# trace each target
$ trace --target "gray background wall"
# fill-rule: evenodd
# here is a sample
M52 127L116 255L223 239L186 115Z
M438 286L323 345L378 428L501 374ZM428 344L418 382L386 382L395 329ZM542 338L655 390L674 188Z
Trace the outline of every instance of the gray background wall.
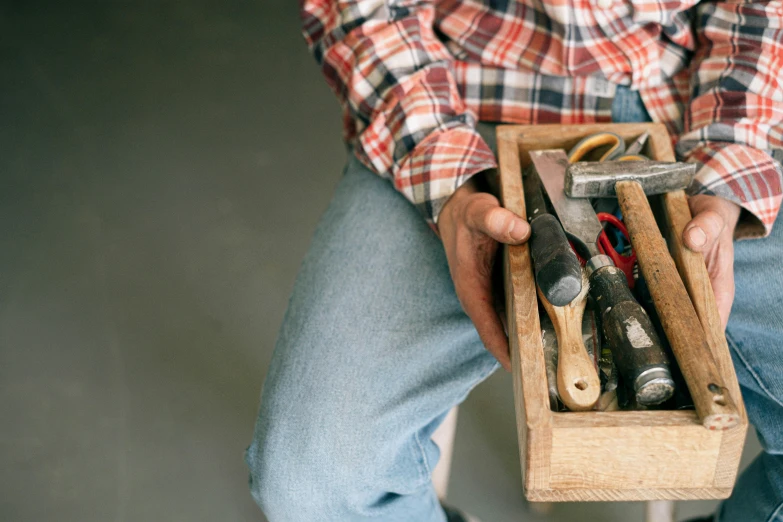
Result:
M248 492L242 455L251 435L260 389L296 270L317 220L327 204L344 162L338 107L300 38L296 2L283 0L231 1L96 1L57 2L43 8L21 1L0 4L0 509L0 521L263 521ZM450 500L490 521L544 520L527 514L522 499L510 379L499 374L477 389L461 410ZM549 520L641 521L640 504L558 505ZM682 504L682 513L707 513L715 503Z

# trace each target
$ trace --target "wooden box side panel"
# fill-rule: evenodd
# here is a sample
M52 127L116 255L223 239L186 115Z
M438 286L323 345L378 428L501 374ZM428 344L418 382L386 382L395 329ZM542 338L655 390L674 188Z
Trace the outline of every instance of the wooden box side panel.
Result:
M721 439L699 425L688 426L651 426L572 428L555 428L552 433L552 449L550 465L550 488L555 489L622 489L631 490L649 488L663 488L680 489L712 487L720 451Z
M528 245L504 247L504 273L507 284L506 307L512 366L517 426L522 470L525 489L548 489L549 472L548 467L551 443L551 412L549 404L535 285ZM498 140L501 196L504 206L521 217L526 218L517 143L506 140Z
M731 493L731 488L692 488L686 489L660 488L620 489L613 488L609 489L543 489L526 492L526 498L532 502L580 502L603 501L639 501L662 500L689 500L724 499L729 497Z
M519 157L521 168L524 169L530 162L529 151L556 148L569 150L587 135L603 131L615 132L627 141L634 139L646 131L651 133L651 141L660 142L661 135L670 140L664 124L638 123L633 124L586 124L568 125L548 124L531 126L519 125L502 125L497 128L497 135L498 141L505 140L517 143L519 150Z
M554 496L567 493L569 500L580 494L579 500L605 500L617 498L605 496L610 491L626 500L726 498L734 482L725 483L722 476L726 455L736 451L741 452L744 440L734 436L733 430L721 432L705 430L693 411L618 411L610 412L553 413L549 489L535 494ZM594 492L602 492L603 497L596 497Z

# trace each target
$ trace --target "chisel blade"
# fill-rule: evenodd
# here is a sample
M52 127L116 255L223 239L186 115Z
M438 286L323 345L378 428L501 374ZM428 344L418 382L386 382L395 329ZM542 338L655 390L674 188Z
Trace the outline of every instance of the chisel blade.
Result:
M567 198L564 191L566 172L569 163L565 151L560 149L547 150L531 151L531 159L556 213L566 233L580 247L580 254L588 258L598 255L597 243L602 227L588 199Z
M624 153L625 156L634 156L640 154L642 150L646 144L649 138L649 132L646 131L629 146Z

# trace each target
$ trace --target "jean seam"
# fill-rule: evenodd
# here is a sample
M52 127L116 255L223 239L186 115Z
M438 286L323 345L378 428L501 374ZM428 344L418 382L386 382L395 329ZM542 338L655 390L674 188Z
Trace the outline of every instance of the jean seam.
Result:
M421 461L424 466L425 470L425 477L429 477L431 479L432 474L432 470L427 457L425 450L423 446L418 432L416 432L414 436L415 441L419 449L421 457Z
M777 518L777 516L780 512L783 507L783 502L782 502L778 504L776 508L771 514L768 518L766 522L774 522Z
M431 480L432 474L432 467L429 462L426 452L421 441L420 435L417 430L414 434L414 440L418 448L420 455L420 463L424 466L426 475L424 476ZM495 359L494 362L489 368L487 372L471 386L464 396L454 404L454 406L459 405L476 387L501 366Z
M772 394L762 381L759 375L753 370L751 366L742 354L738 344L727 330L726 333L726 338L728 343L731 348L737 355L740 360L762 391L772 400L779 405L783 407L783 402Z

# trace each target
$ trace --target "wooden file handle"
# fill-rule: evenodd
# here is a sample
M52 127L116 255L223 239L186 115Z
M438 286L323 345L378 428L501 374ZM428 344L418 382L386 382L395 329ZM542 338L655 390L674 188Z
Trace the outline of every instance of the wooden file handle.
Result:
M646 196L640 184L634 181L621 181L616 184L617 197L643 274L670 345L687 383L694 402L697 414L706 428L714 430L727 429L737 425L741 417L718 371L717 366L696 312L654 218Z
M594 363L590 358L584 345L582 333L582 321L586 303L587 287L588 283L583 281L584 289L571 303L563 307L554 306L546 298L540 288L537 287L539 297L554 326L558 345L557 379L558 393L565 406L574 411L582 411L591 410L599 398L601 390L600 381Z

